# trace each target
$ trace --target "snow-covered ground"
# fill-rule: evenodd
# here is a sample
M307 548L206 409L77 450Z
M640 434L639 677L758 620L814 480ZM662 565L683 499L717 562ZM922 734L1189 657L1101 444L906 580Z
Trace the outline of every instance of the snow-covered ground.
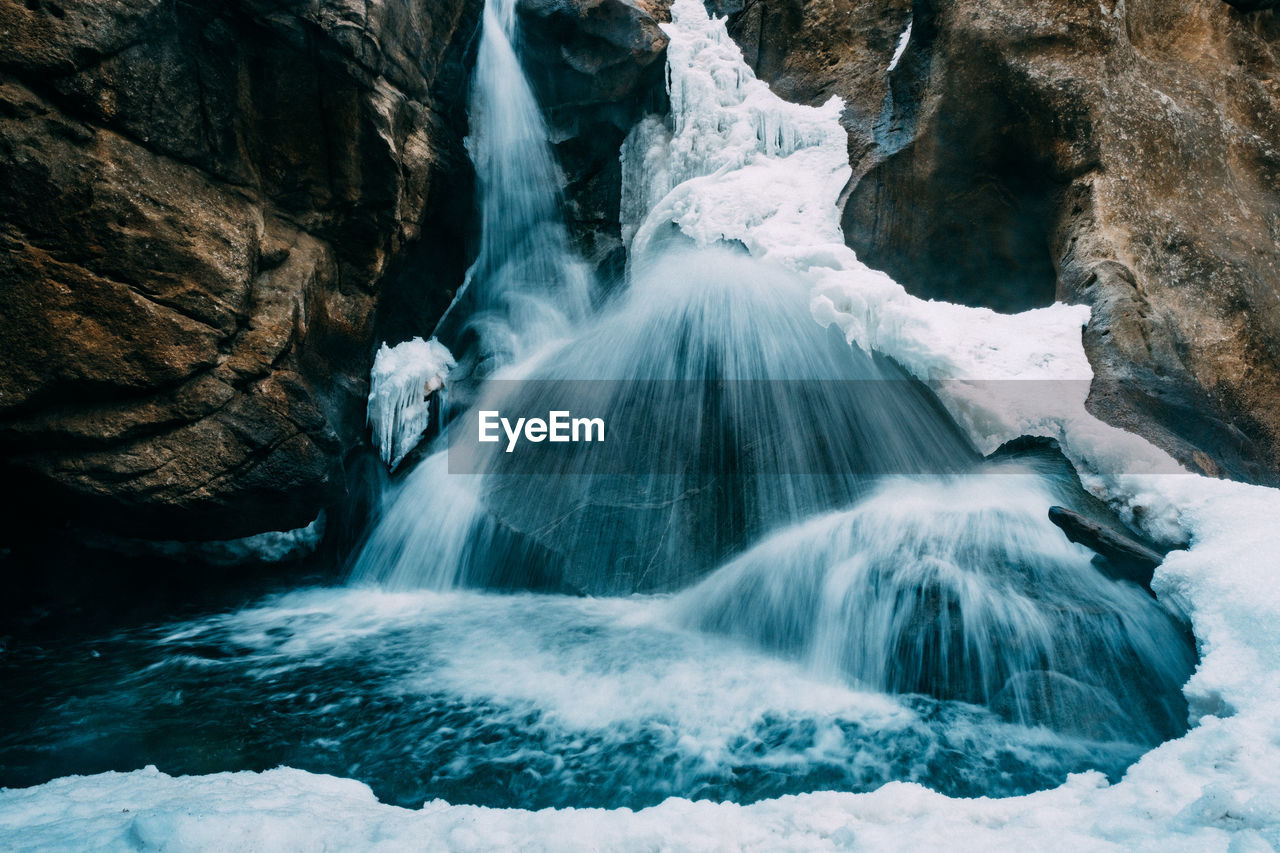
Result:
M1267 851L1269 826L1263 808L1238 803L1220 787L1201 793L1170 780L1171 795L1149 801L1134 783L1108 787L1097 774L1078 775L1058 789L1006 800L952 800L916 785L892 783L870 794L815 793L741 806L673 799L645 810L549 809L536 812L429 803L417 811L379 804L367 787L357 782L284 768L257 774L243 773L174 778L152 770L59 779L38 788L8 793L0 809L0 838L8 849L199 850L359 850L493 851L700 850L808 851L836 850L1131 851ZM1146 762L1132 772L1160 786L1161 767Z
M803 850L848 849L1267 851L1280 846L1280 491L1192 476L1142 439L1094 420L1083 407L1090 371L1080 339L1087 308L1059 305L1013 316L913 298L890 278L859 263L840 235L835 201L849 174L837 101L815 109L784 103L755 79L720 21L708 20L698 0L677 0L668 34L673 133L657 121L643 122L624 148L625 226L638 254L672 238L671 221L695 244L740 240L756 256L785 264L812 278L814 318L839 325L851 342L886 352L933 386L983 450L1025 433L1056 437L1092 489L1158 538L1189 543L1160 566L1153 585L1162 600L1190 619L1203 661L1185 689L1196 724L1187 735L1151 751L1115 785L1095 773L1078 775L1057 789L1005 800L953 800L916 785L894 783L868 794L815 793L744 805L672 800L646 810L498 810L434 802L417 811L381 805L363 784L291 770L173 778L153 770L68 778L0 795L0 846L11 849L52 849Z

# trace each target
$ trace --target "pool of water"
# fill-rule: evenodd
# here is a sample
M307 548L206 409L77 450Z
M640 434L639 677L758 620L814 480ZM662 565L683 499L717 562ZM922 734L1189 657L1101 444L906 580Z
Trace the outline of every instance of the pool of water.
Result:
M0 658L6 701L0 715L0 786L26 786L64 775L155 766L172 775L265 769L282 765L362 780L384 801L414 808L431 799L525 809L551 806L644 807L672 796L742 802L814 790L870 791L892 780L916 781L949 795L1009 796L1054 786L1070 773L1095 768L1115 778L1148 747L1120 742L1100 742L1010 723L977 704L865 691L727 637L681 628L670 597L597 598L475 592L385 592L362 588L316 587L265 597L248 606L58 640L13 643Z

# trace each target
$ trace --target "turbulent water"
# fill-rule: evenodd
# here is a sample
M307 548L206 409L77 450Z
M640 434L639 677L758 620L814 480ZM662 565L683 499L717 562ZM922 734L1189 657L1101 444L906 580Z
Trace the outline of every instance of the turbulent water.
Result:
M871 790L890 780L913 780L956 795L1011 795L1058 784L1068 773L1098 766L1115 775L1141 751L1125 743L1097 743L1006 723L979 706L859 691L732 641L678 627L664 598L588 599L552 596L319 589L274 597L240 611L26 650L0 663L8 685L0 752L0 785L27 785L59 775L155 765L172 774L290 766L367 781L382 800L415 808L433 798L498 806L645 806L672 796L745 802L809 790Z
M913 779L950 793L1002 795L1034 789L1085 765L1115 773L1144 748L1185 730L1186 708L1179 691L1194 662L1186 631L1142 589L1107 577L1046 518L1053 503L1099 513L1073 476L1052 475L1035 462L983 461L930 392L886 359L863 351L814 321L803 277L729 242L698 247L674 223L690 206L682 187L732 174L754 132L758 154L779 158L826 144L839 127L803 117L800 124L747 93L751 81L721 28L694 25L689 44L672 41L680 62L708 50L710 75L671 75L674 130L652 116L640 124L624 151L623 227L632 249L627 288L590 314L576 291L537 290L537 305L565 321L548 334L539 326L509 352L524 352L478 384L465 366L453 378L472 388L428 458L388 493L383 516L353 564L352 583L386 590L472 590L440 624L404 635L437 650L459 644L424 671L420 683L438 688L459 663L487 688L449 727L455 758L444 776L431 760L433 784L473 773L473 761L501 763L513 805L640 804L669 795L740 800L819 788L863 790L891 779ZM472 149L486 190L485 245L471 279L486 324L529 295L522 277L485 272L496 244L514 269L577 269L549 190L518 183L531 174L541 186L554 176L536 106L523 83L511 87L501 133L485 111ZM557 409L609 414L614 441L605 447L524 449L467 443L481 410L536 414ZM477 79L476 109L487 109L486 82L518 74L509 6L491 3ZM515 185L538 201L495 220L489 203ZM553 236L522 246L511 228L521 216L546 226L525 232ZM494 598L493 589L539 589L548 595ZM475 746L475 725L493 732L493 750ZM511 339L521 340L521 312L508 310ZM656 594L662 598L575 599L571 596Z
M1182 628L1139 587L1102 577L1085 550L1068 542L1045 516L1057 497L1034 471L1008 464L961 477L887 480L851 509L825 515L774 536L722 568L681 599L685 624L742 637L808 662L814 671L890 693L919 693L988 705L1009 720L1089 737L1154 744L1183 730L1187 711L1178 689L1194 662Z
M519 467L525 457L507 452L501 444L486 445L477 458L446 460L443 449L412 473L390 499L389 510L356 563L354 579L397 588L449 588L458 584L538 586L606 594L676 589L764 533L817 512L849 504L880 473L960 471L979 458L927 391L891 364L858 351L811 320L804 285L791 273L726 249L676 252L632 274L630 289L566 342L546 350L485 387L471 409L542 413L559 408L607 413L615 439L597 455L561 451L531 473ZM463 414L450 429L474 434L474 418Z
M671 796L744 802L811 790L869 791L891 780L916 781L948 794L1008 796L1052 786L1089 767L1117 776L1148 747L1186 729L1181 688L1195 661L1186 632L1145 589L1111 579L1047 520L1051 503L1106 516L1072 476L1032 460L983 460L925 385L814 321L804 276L730 241L693 248L671 217L705 213L679 187L726 180L723 203L732 204L741 143L759 157L803 156L807 145L844 145L844 133L826 111L799 129L742 93L754 80L720 25L702 20L670 48L687 62L699 46L712 52L709 80L681 80L672 94L674 128L651 116L632 134L623 219L633 250L626 288L593 309L591 278L573 252L559 211L561 179L520 60L514 0L489 0L475 65L469 147L476 166L482 217L479 253L463 291L435 333L457 355L446 434L386 493L379 519L353 559L349 586L273 596L241 609L27 649L0 660L13 691L0 748L0 786L151 763L172 774L267 768L281 764L365 780L384 800L414 807L431 798L493 806L645 806ZM458 449L481 409L544 413L568 400L611 417L611 442L520 457L495 444ZM681 0L680 17L703 12Z

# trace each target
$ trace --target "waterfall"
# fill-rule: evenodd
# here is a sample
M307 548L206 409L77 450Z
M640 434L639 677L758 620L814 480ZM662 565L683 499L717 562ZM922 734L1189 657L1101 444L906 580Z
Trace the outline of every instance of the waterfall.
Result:
M141 623L44 638L44 613L25 641L4 644L0 786L35 784L72 772L137 769L144 796L167 775L266 770L288 790L302 771L326 774L315 791L349 797L363 815L377 814L368 792L428 819L473 803L456 824L463 847L509 844L515 823L475 836L509 809L569 808L595 822L600 808L626 808L644 821L728 813L702 840L752 843L735 810L715 807L822 791L883 792L865 800L818 796L763 805L752 813L804 833L792 845L874 846L913 821L935 825L953 809L937 795L978 798L976 820L996 827L1030 811L988 800L1043 790L1039 803L1079 804L1099 795L1171 826L1187 846L1263 812L1215 782L1243 748L1275 734L1256 713L1269 694L1223 689L1254 670L1223 621L1266 619L1265 608L1193 609L1218 668L1197 674L1200 735L1136 766L1127 793L1101 794L1101 778L1118 781L1153 744L1186 731L1188 707L1180 691L1196 664L1190 632L1149 590L1115 578L1047 519L1050 505L1066 506L1103 524L1121 524L1053 446L1008 438L1050 432L1042 409L954 405L963 429L935 394L936 376L1061 377L1083 361L1078 312L1061 306L1021 318L910 299L893 280L860 264L842 240L835 203L850 174L838 99L816 108L782 102L750 70L725 27L696 0L673 0L667 73L671 112L640 119L623 144L620 226L629 250L625 283L597 301L561 215L562 178L520 59L516 0L487 0L473 80L469 148L478 175L479 250L458 297L431 336L380 349L373 365L369 417L382 458L395 472L344 585L258 577L252 603L235 586L225 606L204 600L164 616L136 606L137 584L119 584L120 613L146 614ZM1173 558L1155 586L1204 605L1250 544L1221 545L1236 506L1265 526L1267 509L1197 483L1180 500L1221 561ZM533 417L569 411L600 419L599 441L577 443L524 429L525 445L484 440L482 413ZM123 841L157 835L184 806L169 803L120 823ZM62 780L51 796L121 811L91 780ZM1102 819L1122 845L1140 836L1118 812ZM1033 814L1013 843L1065 823ZM1172 767L1175 793L1147 810L1142 793L1164 785ZM16 812L62 827L15 790ZM443 430L421 456L415 448L436 416ZM617 842L660 847L667 837L654 833ZM822 823L816 831L790 818L801 806ZM981 425L986 414L1018 425L1011 433ZM555 833L564 815L534 815ZM1132 510L1161 511L1148 494Z
M1194 663L1182 629L1138 587L1102 578L1086 550L1067 541L1047 519L1047 509L1058 500L1035 472L1000 466L982 475L924 479L890 478L852 509L820 517L773 536L678 598L675 609L678 620L698 628L739 636L807 661L816 670L886 692L917 693L989 705L1017 722L1045 725L1093 738L1154 744L1183 730L1187 708L1177 689Z
M480 251L461 293L436 331L445 340L475 331L481 352L462 372L487 359L499 381L478 387L469 409L548 409L565 385L596 382L591 395L604 410L648 413L641 434L664 437L682 432L670 421L696 419L692 447L623 446L624 470L583 469L567 457L565 467L536 476L513 476L510 458L495 447L464 472L450 474L443 443L388 496L386 511L353 565L352 579L400 588L451 588L458 585L535 587L607 594L672 589L695 579L760 536L810 514L845 505L866 489L871 472L953 471L971 464L977 456L927 392L891 364L850 347L812 321L805 282L785 267L754 261L724 244L689 253L678 239L660 250L653 225L645 230L646 251L633 247L629 289L597 316L588 316L588 278L570 250L558 200L563 180L547 142L546 127L517 55L518 24L513 0L487 2L471 97L472 127L469 148L477 170L481 209ZM682 120L670 169L647 172L628 166L623 188L625 215L642 218L669 186L740 161L729 144L742 133L719 136L706 120ZM745 105L742 121L766 157L779 158L832 142L833 131L816 117L759 107L758 99ZM672 451L690 456L691 473L673 474L663 466ZM674 102L693 105L709 95L694 82ZM781 400L787 380L809 383ZM465 412L454 421L454 431L473 426ZM515 389L503 380L525 380ZM733 43L718 36L722 51Z
M492 381L451 428L473 434L476 410L547 411L589 401L602 413L634 412L631 435L601 458L566 453L533 474L519 468L520 460L494 444L462 474L441 476L448 466L444 451L410 475L357 563L357 578L402 587L469 585L545 586L601 594L673 589L696 578L764 533L855 499L879 473L965 471L979 457L924 388L890 364L855 349L811 320L804 283L791 271L721 248L673 251L633 270L629 291L578 330L572 339L519 366L520 381ZM668 465L673 456L681 461L680 473Z
M438 322L433 337L442 340L464 363L454 374L483 376L519 364L550 342L565 337L590 309L591 277L584 263L571 249L561 210L563 178L550 146L547 127L518 56L519 30L515 0L486 0L470 94L467 148L475 169L480 215L479 250L455 299ZM384 517L354 561L351 576L358 582L380 582L396 588L454 588L467 574L464 569L488 525L482 518L475 477L450 476L444 452L439 448L384 498ZM398 423L374 429L394 435ZM400 453L383 452L398 463ZM413 422L420 435L426 424Z
M517 53L519 30L515 0L489 0L485 3L480 41L471 87L467 148L475 168L480 212L479 249L456 299L439 322L435 334L456 353L466 350L468 337L474 336L475 358L496 366L520 360L544 343L562 336L589 311L591 278L585 265L572 253L561 210L562 177L550 146L547 128Z
M353 583L397 590L516 589L609 596L668 591L674 595L658 612L677 629L727 637L799 662L819 677L887 694L922 694L941 702L983 705L1015 726L1046 727L1088 740L1151 744L1184 730L1186 709L1178 690L1194 663L1185 631L1147 592L1104 576L1046 517L1049 504L1088 505L1079 484L1065 495L1042 471L983 460L929 390L888 359L815 321L815 282L851 257L820 198L834 198L848 173L837 100L816 109L781 102L751 73L723 26L692 0L676 0L669 63L672 116L643 118L623 144L622 231L630 249L627 288L593 312L583 265L573 257L559 207L560 177L533 94L519 67L514 0L489 0L473 87L471 152L479 178L482 230L479 255L438 333L476 340L479 382L429 456L395 486L350 575ZM478 411L548 412L570 400L624 418L635 432L600 451L544 446L533 468L500 444L477 445L459 457L457 437L475 435ZM793 197L760 196L793 179L805 187ZM884 290L888 278L861 267L861 283ZM862 308L866 327L883 329L868 298Z

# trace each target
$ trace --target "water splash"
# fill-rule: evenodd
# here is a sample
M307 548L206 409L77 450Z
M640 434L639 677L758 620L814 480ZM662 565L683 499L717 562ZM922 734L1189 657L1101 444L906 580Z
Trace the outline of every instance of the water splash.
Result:
M1178 691L1195 664L1184 630L1143 589L1101 576L1086 550L1067 541L1047 519L1047 509L1056 499L1038 476L1005 472L954 478L890 479L852 510L819 517L775 536L723 568L678 599L675 613L684 624L746 638L808 661L816 671L849 678L867 688L986 704L1013 720L1093 737L1153 744L1186 730L1186 707Z
M247 608L96 637L85 643L24 645L0 661L12 701L0 709L7 735L0 738L0 785L31 785L65 773L133 769L150 763L171 774L267 769L281 764L368 782L381 800L415 809L436 798L497 807L646 807L670 797L745 802L813 790L873 790L892 780L914 781L956 795L1010 795L1057 785L1070 773L1103 766L1114 777L1137 755L1132 746L1089 742L1013 725L976 706L872 694L815 678L801 668L723 638L674 628L662 619L661 600L316 589L269 597Z

